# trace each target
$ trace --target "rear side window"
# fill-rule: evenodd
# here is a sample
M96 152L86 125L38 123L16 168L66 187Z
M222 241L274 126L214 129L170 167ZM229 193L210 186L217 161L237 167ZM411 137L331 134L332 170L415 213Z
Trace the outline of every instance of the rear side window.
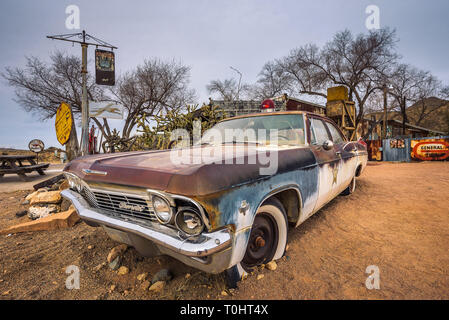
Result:
M326 123L328 127L332 137L333 142L339 144L337 143L342 143L345 141L344 139L338 130L332 123L328 122Z
M322 120L311 118L311 143L314 144L320 145L324 143L325 141L330 139L327 131L325 125Z

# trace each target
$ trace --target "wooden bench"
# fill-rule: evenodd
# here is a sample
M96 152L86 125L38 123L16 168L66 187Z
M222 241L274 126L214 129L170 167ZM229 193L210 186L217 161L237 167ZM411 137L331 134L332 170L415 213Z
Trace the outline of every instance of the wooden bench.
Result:
M37 157L33 155L0 155L0 177L6 174L18 174L21 179L25 181L27 177L25 173L30 173L36 171L41 175L45 175L44 170L49 167L49 163L38 164L33 160ZM31 164L28 165L24 164L23 161L27 161Z

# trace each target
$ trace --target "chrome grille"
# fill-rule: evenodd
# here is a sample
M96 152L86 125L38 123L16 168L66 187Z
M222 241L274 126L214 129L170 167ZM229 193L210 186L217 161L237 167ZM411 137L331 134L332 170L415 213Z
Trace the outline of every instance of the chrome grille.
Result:
M96 207L98 207L98 205L96 201L96 199L93 193L87 187L83 187L82 190L81 194L91 206Z
M152 204L149 198L145 198L137 195L129 195L113 193L101 190L91 190L85 186L81 194L91 206L101 209L113 214L118 215L124 218L136 218L140 220L153 221L158 221L153 210Z

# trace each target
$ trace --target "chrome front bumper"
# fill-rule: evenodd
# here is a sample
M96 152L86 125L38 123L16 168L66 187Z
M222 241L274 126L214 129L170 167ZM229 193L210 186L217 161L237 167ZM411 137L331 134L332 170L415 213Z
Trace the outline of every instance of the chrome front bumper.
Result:
M87 201L78 193L69 189L66 189L60 193L65 198L72 202L82 220L116 230L151 241L158 248L161 253L169 255L187 264L207 272L217 273L222 271L229 267L229 262L231 255L231 247L232 239L229 229L224 229L209 233L203 233L199 236L187 238L181 236L179 231L157 223L151 223L147 222L143 225L123 219L105 214L101 209L91 207Z

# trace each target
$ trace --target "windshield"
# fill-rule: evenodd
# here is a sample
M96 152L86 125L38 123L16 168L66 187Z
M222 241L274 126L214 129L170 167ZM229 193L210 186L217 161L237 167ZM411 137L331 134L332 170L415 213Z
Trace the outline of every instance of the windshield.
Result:
M200 144L233 144L240 143L262 145L304 145L304 123L302 114L277 114L279 115L257 116L227 120L219 123L205 132L201 140Z

